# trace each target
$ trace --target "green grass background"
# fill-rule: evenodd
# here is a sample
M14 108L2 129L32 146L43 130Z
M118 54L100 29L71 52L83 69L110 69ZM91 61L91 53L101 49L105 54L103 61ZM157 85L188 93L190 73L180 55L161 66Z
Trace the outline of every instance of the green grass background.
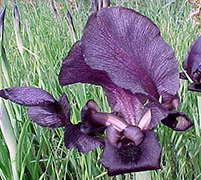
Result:
M6 4L7 9L5 17L3 45L6 51L7 60L10 65L8 78L1 72L2 83L1 88L5 88L11 86L33 86L42 88L57 98L65 91L70 101L71 109L71 120L74 124L80 120L80 111L88 99L93 98L97 103L102 111L110 111L106 98L100 87L87 84L77 84L66 87L61 87L58 82L58 75L62 61L75 41L75 37L68 27L66 16L66 11L69 10L73 18L78 40L81 37L83 28L91 11L91 1L87 0L77 0L77 9L73 9L70 5L69 1L61 0L55 1L58 8L60 2L65 6L59 10L59 15L56 16L52 10L48 0L36 0L33 5L22 0L18 0L17 4L20 17L20 30L18 34L21 38L24 50L19 52L20 47L17 43L15 33L16 29L13 22L13 1L3 0L0 6L1 10ZM49 130L38 126L30 121L27 117L25 108L7 101L4 101L8 116L8 118L11 123L17 144L16 166L19 179L26 180L66 180L115 179L120 180L135 179L135 173L121 175L114 177L108 177L107 170L97 161L100 159L102 150L98 148L86 154L79 153L76 149L69 150L65 148L63 140L63 129ZM201 179L201 149L200 126L201 124L199 119L196 93L186 91L188 82L182 82L178 93L181 98L181 103L178 110L188 114L195 124L195 125L185 132L175 132L159 123L155 130L162 149L161 165L161 169L156 171L151 171L152 180L183 180ZM118 5L131 8L150 18L159 28L162 36L165 40L174 50L180 69L187 50L192 41L198 36L196 27L192 29L192 21L187 21L190 11L192 7L187 0L151 0L147 1L141 0L130 1L116 0L112 0L110 5ZM12 179L12 169L8 149L2 133L0 130L0 179L4 180L8 180Z

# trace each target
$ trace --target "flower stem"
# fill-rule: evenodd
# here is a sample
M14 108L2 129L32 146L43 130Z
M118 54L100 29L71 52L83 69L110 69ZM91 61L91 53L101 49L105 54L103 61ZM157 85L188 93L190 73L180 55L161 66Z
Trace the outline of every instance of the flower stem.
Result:
M197 96L198 106L199 120L199 124L196 123L198 122L195 122L196 133L199 137L200 136L199 133L200 135L199 131L201 128L201 96L199 95ZM197 125L196 126L196 124L197 124Z
M151 175L150 171L144 171L142 172L137 172L136 175L136 180L151 180Z

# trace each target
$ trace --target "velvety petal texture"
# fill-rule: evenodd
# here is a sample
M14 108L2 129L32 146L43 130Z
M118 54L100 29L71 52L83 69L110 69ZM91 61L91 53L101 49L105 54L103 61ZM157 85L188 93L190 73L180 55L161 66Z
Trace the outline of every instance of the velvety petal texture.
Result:
M81 41L77 41L73 46L69 52L67 56L64 60L59 74L59 82L62 86L71 84L79 82L85 83L89 83L101 85L107 83L109 80L107 76L104 72L97 70L92 70L90 66L86 64L83 53L84 47L84 46Z
M35 106L42 105L50 103L54 103L56 100L47 92L41 89L33 87L29 87L23 86L20 87L16 86L18 87L13 87L1 90L0 92L0 96L4 98L4 99L8 99L14 102L15 103L25 106Z
M12 87L0 91L0 96L21 105L28 106L28 115L31 120L44 127L49 128L55 128L64 126L64 139L65 145L68 149L77 148L81 153L86 153L100 145L103 147L103 153L100 161L108 170L109 175L115 175L124 173L157 169L160 168L160 162L161 150L153 129L161 120L166 125L175 130L182 131L192 126L191 120L184 113L173 111L179 104L179 99L177 92L179 85L179 76L177 64L172 48L161 38L159 28L148 18L131 9L123 7L104 7L108 5L97 3L99 1L93 1L93 7L94 11L89 17L87 23L84 28L81 40L75 43L64 60L59 75L59 82L61 86L77 83L89 83L102 86L111 108L113 112L100 112L97 103L90 99L83 108L80 114L81 123L73 125L70 120L70 106L66 95L62 94L58 101L45 91L38 88L30 87ZM97 133L104 135L106 130L106 137L100 138ZM193 64L193 73L195 68L199 64ZM187 59L184 64L188 64ZM199 66L195 71L199 70Z
M105 141L105 148L104 148L102 157L100 161L108 170L108 174L111 175L122 174L128 172L144 171L145 170L159 169L160 167L160 156L161 150L158 142L153 131L148 130L144 132L144 140L140 146L134 146L132 145L128 146L124 146L124 142L122 142L122 146L118 147L111 145L107 139Z
M63 62L59 76L59 81L62 86L79 82L95 84L102 86L113 113L103 113L99 112L97 105L93 100L89 100L83 108L81 114L82 121L75 127L69 127L65 132L65 140L67 148L76 147L84 153L100 144L101 141L95 141L93 132L97 131L102 133L107 128L107 135L103 145L104 151L100 162L108 169L110 175L122 174L128 172L150 170L159 168L161 151L158 142L152 129L156 126L160 120L166 125L175 130L185 130L193 124L186 115L173 110L179 105L179 99L177 92L179 85L179 79L178 66L174 56L174 52L170 46L163 40L157 27L151 20L133 10L122 7L108 7L95 10L89 17L87 23L84 28L81 40L76 42L69 52ZM85 137L89 140L88 146L86 143ZM89 137L94 139L88 139ZM69 139L72 139L71 143Z
M95 137L92 137L86 134L81 131L80 130L80 129L69 122L70 123L66 123L65 128L64 135L64 139L65 145L68 149L77 148L80 152L85 153L86 153L92 150L93 149L97 148L98 146L102 144L100 139Z
M112 81L119 86L123 88L128 89L133 93L142 93L151 95L157 99L163 92L175 95L179 84L178 75L179 77L177 63L175 60L174 52L166 42L161 38L160 33L156 25L146 17L130 9L122 7L109 7L107 8L103 8L97 13L92 13L83 31L83 36L81 40L84 45L84 55L86 63L93 69L95 69L107 72Z
M178 87L178 75L177 64L175 60L173 51L168 44L164 42L160 35L158 28L149 19L130 9L121 7L109 7L107 8L103 8L97 13L92 13L89 18L87 24L84 29L81 41L76 42L63 62L59 76L59 81L61 85L66 85L78 82L88 83L100 85L102 86L108 99L109 104L113 110L121 114L128 123L135 125L139 123L144 107L144 105L148 99L152 101L158 101L160 95L162 97L164 105L168 106L169 109L175 109L173 101L179 99L176 96L176 91ZM167 112L158 111L163 113L159 116L163 119L167 116ZM155 123L152 123L152 128L157 125L159 118L155 118ZM161 109L163 107L157 107Z
M58 112L58 108L54 104L50 104L48 105L43 107L39 106L33 107L29 107L27 112L29 119L30 119L41 126L51 129L60 127L64 126L64 120L59 117L63 115L59 113L61 112Z
M0 91L0 96L6 99L8 99L18 104L29 107L28 110L28 117L33 121L42 126L50 129L64 126L65 120L66 118L62 111L62 106L47 92L41 89L33 87L26 87L20 86L22 87L11 87Z
M83 53L84 48L83 43L79 41L74 44L74 45L69 52L67 56L63 61L59 76L59 81L61 85L67 85L79 82L86 83L101 85L104 89L110 105L114 111L116 111L120 113L124 116L126 120L133 124L135 119L139 120L140 116L140 114L134 112L138 112L142 110L143 103L146 102L146 99L142 97L142 102L141 102L136 98L134 97L130 91L127 91L113 83L105 72L93 69L88 65L86 64Z
M188 53L183 63L183 67L186 71L192 80L197 83L201 83L201 78L200 74L201 70L201 36L193 42L190 47L188 51Z

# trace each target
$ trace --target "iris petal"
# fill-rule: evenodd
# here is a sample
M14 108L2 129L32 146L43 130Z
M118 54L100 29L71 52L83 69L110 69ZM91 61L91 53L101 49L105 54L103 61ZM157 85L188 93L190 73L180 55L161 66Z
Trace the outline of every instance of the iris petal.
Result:
M66 95L64 94L60 97L59 101L57 101L47 92L41 89L33 87L9 87L11 88L4 89L0 91L0 96L6 99L8 99L18 104L29 107L28 110L28 117L33 121L41 126L52 129L52 128L56 128L64 126L66 121L69 121L69 115L70 109Z
M171 112L170 112L168 116L164 119L163 118L162 123L166 125L176 131L184 131L186 130L193 125L193 123L188 116L181 112L173 111Z
M160 162L161 150L158 142L153 131L148 130L144 132L144 141L138 146L134 147L133 145L129 147L130 146L123 146L119 147L111 145L107 139L105 141L105 146L103 152L102 157L100 161L108 170L108 174L111 175L123 174L124 173L140 171L151 170L160 168ZM122 149L120 150L125 152L122 154L119 149Z
M201 92L201 83L192 83L188 86L188 90L191 91Z
M110 7L106 8L102 8L98 13L92 13L86 25L83 30L83 36L81 40L84 45L84 55L86 63L93 69L99 70L107 72L113 83L125 89L129 89L133 94L137 93L141 93L152 96L157 99L159 98L160 94L165 92L170 94L175 95L179 85L177 61L176 63L173 51L167 43L161 38L159 30L155 24L148 18L130 9L122 7Z
M79 82L85 83L89 83L99 85L103 87L106 95L108 98L109 103L113 110L118 112L122 114L128 122L134 124L134 120L136 124L139 119L140 119L140 114L134 112L140 112L142 109L143 105L146 101L146 99L143 95L139 95L139 99L134 96L131 92L120 87L113 83L105 72L97 70L92 69L89 65L86 64L83 54L84 47L82 43L83 42L77 41L71 49L67 56L64 60L62 64L61 70L59 76L59 82L62 86Z
M178 75L177 64L174 58L173 50L164 42L160 36L158 28L147 18L130 9L121 7L110 7L101 9L98 13L92 13L88 19L88 22L83 31L83 36L81 41L76 42L62 63L62 67L59 76L59 81L61 85L66 85L79 82L95 84L102 86L108 99L109 104L113 110L119 113L124 117L125 121L133 125L138 124L145 104L147 100L158 101L160 93L164 97L165 103L174 108L172 104L178 85ZM151 128L155 127L159 120L154 122ZM161 117L166 118L162 116L166 113L162 113ZM128 84L125 86L120 83ZM144 48L145 52L141 53ZM125 19L128 15L129 19ZM135 47L137 43L139 46ZM153 44L155 48L152 47Z
M17 87L12 87L5 89L1 90L0 92L0 96L4 98L4 99L8 99L18 104L26 106L34 106L46 104L50 103L54 103L56 100L47 92L41 89L33 87L29 87L23 86L20 87L16 86Z
M59 82L62 86L71 84L79 82L86 83L96 84L100 85L105 84L107 83L109 79L105 73L101 71L91 69L90 66L87 65L84 59L83 53L84 47L82 43L83 42L77 41L73 46L69 52L67 56L64 60L59 74Z
M41 126L51 129L61 127L65 126L64 125L64 123L59 114L59 111L58 113L54 104L49 104L51 105L40 107L42 106L29 107L27 112L29 119L30 119Z
M183 62L183 66L184 70L186 70L191 79L195 82L199 82L200 84L201 79L200 75L201 67L200 68L201 62L201 50L200 52L201 46L201 36L193 42L190 47L188 51L188 53ZM195 73L197 73L197 70L199 72L195 77Z
M86 153L92 150L93 149L97 148L98 146L102 144L102 143L100 138L92 137L81 132L79 128L78 128L74 125L69 122L65 124L64 139L65 145L68 149L77 148L80 152L85 153Z

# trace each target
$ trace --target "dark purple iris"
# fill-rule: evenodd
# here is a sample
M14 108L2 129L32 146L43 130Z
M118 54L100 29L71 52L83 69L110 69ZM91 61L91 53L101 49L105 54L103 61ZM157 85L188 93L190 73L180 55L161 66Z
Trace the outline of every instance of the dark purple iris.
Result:
M188 51L188 53L183 62L183 68L186 72L189 77L193 82L188 86L188 90L193 91L201 92L201 36L193 42L190 47ZM185 73L181 73L180 76L180 78L184 79L188 79L188 78Z
M114 112L108 113L99 112L99 109L95 101L89 100L83 108L81 112L81 122L74 126L70 121L70 109L67 98L64 93L57 101L49 94L43 90L31 87L14 87L6 89L0 91L0 96L22 105L29 107L28 112L29 118L40 125L49 128L54 128L65 126L65 132L64 139L66 147L70 149L75 147L81 152L86 153L100 145L103 147L103 153L100 161L108 170L109 175L124 174L122 173L156 169L160 168L160 162L161 150L153 129L160 121L175 130L182 131L190 127L192 124L191 120L183 113L175 111L175 107L179 106L179 99L177 92L179 85L179 76L177 64L174 56L174 52L168 44L163 40L157 27L151 20L135 11L124 7L105 7L91 14L83 30L83 35L80 41L75 43L64 60L61 69L59 76L59 82L62 86L80 82L94 84L102 86L111 108ZM106 132L106 137L102 138L98 137L96 132L102 133Z

